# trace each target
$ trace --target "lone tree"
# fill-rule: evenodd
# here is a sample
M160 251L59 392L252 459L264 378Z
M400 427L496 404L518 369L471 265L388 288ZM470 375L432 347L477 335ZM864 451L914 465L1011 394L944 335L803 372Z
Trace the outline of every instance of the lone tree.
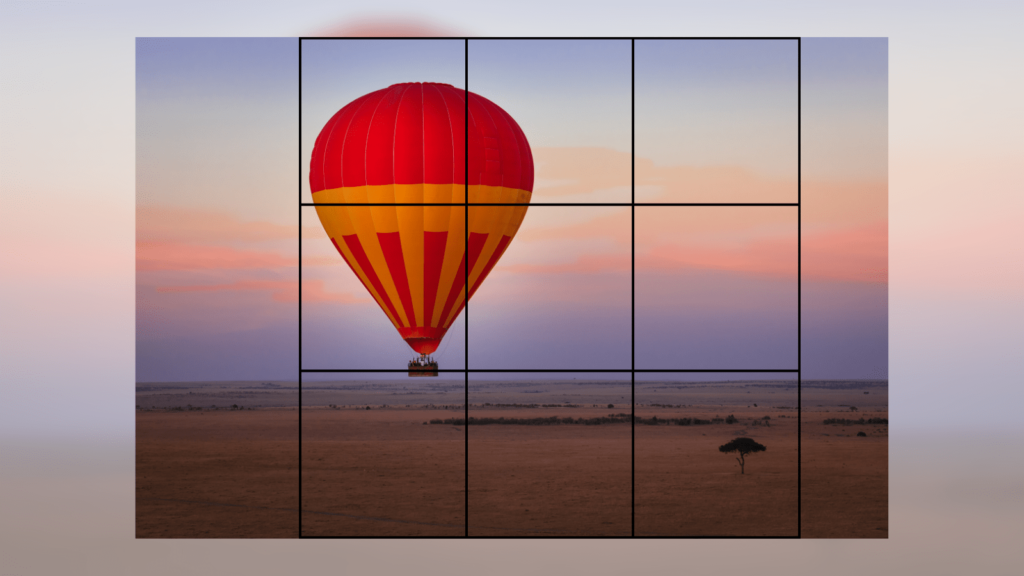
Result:
M747 454L765 451L766 447L750 438L743 437L736 438L725 444L719 447L720 452L726 453L735 452L739 453L737 460L741 467L741 474L744 474L745 457Z

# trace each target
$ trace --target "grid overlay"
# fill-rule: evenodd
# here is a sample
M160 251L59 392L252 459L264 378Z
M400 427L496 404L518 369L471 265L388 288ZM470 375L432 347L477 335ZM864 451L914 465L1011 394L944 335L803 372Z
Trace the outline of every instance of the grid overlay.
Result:
M299 474L298 491L299 501L298 538L325 539L367 538L364 536L311 536L302 534L303 503L302 494L302 375L306 373L382 373L407 374L408 369L305 369L302 364L302 244L303 208L319 206L460 206L465 208L465 253L469 253L469 206L520 206L525 204L469 203L469 41L497 40L629 40L631 45L631 152L631 203L574 203L528 202L529 207L630 207L631 215L631 369L469 369L469 268L465 266L463 279L466 297L463 310L465 356L463 369L438 369L442 373L463 373L464 379L465 533L461 536L386 536L390 539L428 539L557 538L565 536L546 534L535 536L470 536L469 481L469 373L630 373L631 398L631 536L568 536L579 539L697 539L720 538L757 539L790 539L802 537L802 177L802 58L800 37L451 37L413 38L417 40L460 40L464 42L465 168L466 195L464 203L354 203L350 204L303 202L302 143L302 45L304 40L323 40L345 42L368 40L412 40L404 37L369 37L351 38L299 37L298 42L298 139L299 143L298 268L298 402ZM796 41L797 52L797 202L791 203L637 203L635 179L635 44L635 40L765 40ZM789 536L741 536L731 535L687 536L636 536L635 467L635 387L637 373L778 373L795 374L797 383L797 534ZM797 365L794 369L636 369L636 240L636 206L640 207L794 207L797 211Z

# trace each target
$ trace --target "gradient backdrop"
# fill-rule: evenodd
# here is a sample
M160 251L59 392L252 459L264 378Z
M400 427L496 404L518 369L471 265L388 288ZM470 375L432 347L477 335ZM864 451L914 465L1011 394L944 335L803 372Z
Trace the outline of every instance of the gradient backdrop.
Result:
M472 2L435 2L430 11L402 2L385 3L373 14L321 2L268 2L241 12L233 2L106 2L11 2L0 5L0 135L0 234L3 257L0 434L5 511L0 526L5 563L14 573L222 573L229 570L273 574L289 570L412 571L429 574L492 571L497 558L506 574L543 570L609 572L678 567L783 574L862 574L866 571L908 574L1015 573L1014 542L1023 508L1018 494L1024 470L1011 456L1024 434L1016 409L1023 398L1011 361L1022 343L1024 275L1018 253L1024 239L1016 221L1024 209L1019 161L1024 154L1020 113L1022 50L1016 29L1024 14L1018 2L735 3L728 5L644 2L585 10L552 2L525 3L499 14ZM735 35L876 36L889 38L889 104L892 436L890 540L883 542L750 542L742 559L727 542L297 542L133 542L133 416L136 351L136 119L135 36L309 35L324 32L381 33L395 30L486 35ZM812 115L812 102L804 101L805 121ZM241 222L266 221L267 217L247 216ZM859 150L854 141L834 145ZM814 64L805 53L805 72Z

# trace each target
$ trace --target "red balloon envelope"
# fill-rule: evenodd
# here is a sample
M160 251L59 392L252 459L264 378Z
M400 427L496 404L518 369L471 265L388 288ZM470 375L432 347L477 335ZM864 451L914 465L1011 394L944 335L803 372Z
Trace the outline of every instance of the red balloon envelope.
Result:
M414 351L425 354L435 351L448 328L465 306L467 274L471 298L506 249L523 221L532 193L534 175L532 155L524 133L510 115L488 99L468 92L468 123L466 119L466 92L447 84L404 83L366 94L345 106L326 123L315 142L310 167L310 182L314 203L349 203L343 207L318 206L316 212L336 248ZM470 206L468 215L469 231L467 255L465 196L468 187L468 203L494 204L515 203L521 206ZM453 204L457 205L401 206L401 204ZM468 183L466 164L468 131Z

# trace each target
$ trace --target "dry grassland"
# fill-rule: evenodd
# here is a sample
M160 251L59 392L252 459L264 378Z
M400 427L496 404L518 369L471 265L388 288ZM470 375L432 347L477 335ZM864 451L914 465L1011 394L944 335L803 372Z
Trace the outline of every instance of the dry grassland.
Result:
M797 530L797 429L795 389L771 386L638 384L636 414L641 417L710 419L734 414L737 424L635 425L635 519L633 515L633 432L630 424L470 425L468 432L463 424L423 424L433 419L464 418L461 388L437 383L426 393L402 381L391 388L375 384L305 391L302 418L302 536L394 537L399 536L457 537L467 534L467 479L469 536L630 536L634 521L636 536L794 536ZM237 383L217 389L142 390L139 405L164 407L137 411L136 537L296 537L299 533L299 413L294 407L294 389L250 391L245 400L262 406L252 410L165 410L204 393L227 407ZM824 425L824 418L887 418L885 389L803 389L803 537L887 537L887 425ZM534 383L471 383L470 415L476 418L595 418L629 411L629 383L549 385ZM768 451L748 456L742 476L733 455L719 453L718 446L737 436L749 436L768 447ZM752 424L769 415L770 426Z

